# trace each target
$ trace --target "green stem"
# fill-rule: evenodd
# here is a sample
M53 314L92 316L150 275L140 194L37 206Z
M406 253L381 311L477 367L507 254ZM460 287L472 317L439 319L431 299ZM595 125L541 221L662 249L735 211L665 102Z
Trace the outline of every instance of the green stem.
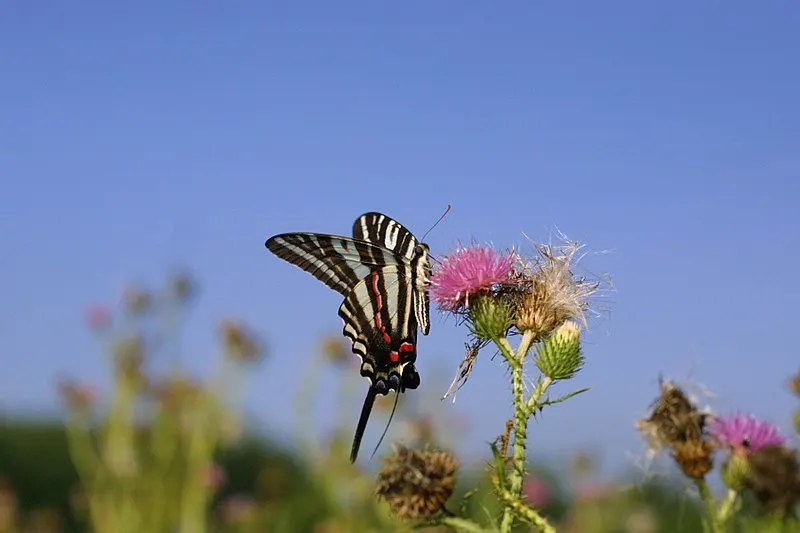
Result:
M514 409L513 435L511 443L513 447L513 468L508 477L508 489L502 488L500 495L505 504L500 529L501 533L510 533L516 515L535 525L541 531L549 533L555 531L547 521L533 509L522 502L522 491L527 459L526 454L527 425L531 412L528 408L530 402L536 403L549 385L549 381L540 381L530 400L526 400L524 392L524 383L523 362L534 341L534 335L529 331L525 331L515 353L506 337L501 337L495 341L511 368L512 378L512 390Z
M724 529L724 527L735 512L738 501L738 492L732 489L729 489L726 494L725 498L718 509L717 515L717 520Z
M471 533L484 533L487 531L472 521L457 517L447 517L437 521L437 524L445 525L459 531L465 531Z
M705 479L701 478L693 481L698 489L701 499L706 507L707 511L707 518L706 527L712 533L723 533L724 529L717 513L715 500Z

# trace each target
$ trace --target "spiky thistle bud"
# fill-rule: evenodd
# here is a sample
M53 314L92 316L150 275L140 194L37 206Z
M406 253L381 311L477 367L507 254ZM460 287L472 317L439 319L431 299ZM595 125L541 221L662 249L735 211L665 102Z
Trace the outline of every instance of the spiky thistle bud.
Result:
M721 473L722 480L727 487L733 490L738 491L742 490L745 486L750 472L749 462L746 455L737 453L731 455L727 461L723 465Z
M556 329L554 333L544 340L537 349L535 362L542 374L554 380L564 380L572 378L582 367L584 360L580 346L580 327L574 321L568 320Z
M470 327L474 335L480 339L495 340L505 335L512 324L513 316L513 310L510 304L500 297L493 295L481 295L473 301L469 308Z

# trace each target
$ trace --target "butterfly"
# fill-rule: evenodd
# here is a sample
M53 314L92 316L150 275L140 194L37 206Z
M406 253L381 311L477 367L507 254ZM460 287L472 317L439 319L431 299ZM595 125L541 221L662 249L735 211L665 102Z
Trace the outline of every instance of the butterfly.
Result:
M398 394L420 386L420 375L415 367L418 329L426 336L430 329L430 299L428 289L431 274L430 251L428 245L418 241L408 229L387 215L370 211L358 217L353 224L352 238L341 236L313 233L286 233L273 236L265 242L267 249L282 259L308 272L344 297L338 313L344 323L343 334L352 344L352 351L361 358L360 374L370 382L355 432L350 455L351 462L355 462L371 411L377 396L387 394L392 390Z

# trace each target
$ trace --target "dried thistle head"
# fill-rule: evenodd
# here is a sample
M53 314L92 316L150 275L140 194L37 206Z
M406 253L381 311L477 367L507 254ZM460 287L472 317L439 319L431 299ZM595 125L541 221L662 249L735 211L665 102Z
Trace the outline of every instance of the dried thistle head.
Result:
M143 316L151 310L153 305L153 297L149 292L141 288L133 286L130 286L125 289L123 297L123 302L125 310L133 316Z
M399 445L392 454L383 458L383 463L378 474L376 493L379 498L386 500L394 514L401 519L422 520L444 512L446 503L454 491L458 466L458 462L453 455L445 451L435 450L413 450Z
M796 396L800 397L800 369L794 376L790 382L790 388Z
M322 356L335 365L341 365L346 364L350 356L351 351L343 340L340 335L328 335L322 340L321 347Z
M744 484L750 489L765 509L785 515L800 501L800 468L795 450L781 445L770 445L755 451L748 456L749 472Z
M550 245L535 245L538 256L533 262L523 262L520 258L518 267L519 285L516 309L515 324L519 330L532 332L536 339L545 338L567 319L572 319L585 324L585 314L589 304L589 297L598 290L600 284L573 277L572 269L576 254L581 247L576 243L569 243L561 248Z
M254 334L247 329L242 323L226 320L221 323L222 338L226 356L234 360L242 362L251 362L257 359L263 352L263 347Z
M695 479L702 479L713 467L713 455L714 447L711 442L704 440L691 440L674 443L672 455L675 461L682 471L688 478Z
M85 384L81 384L64 379L58 381L58 389L62 400L68 408L82 411L90 409L96 402L98 397L98 390L93 386Z
M191 276L186 272L178 272L170 277L168 284L170 292L174 299L180 303L187 303L190 299L196 295L198 287L197 284Z
M704 440L704 430L708 415L700 412L696 405L691 402L681 388L671 382L662 382L661 387L661 393L653 405L651 415L637 424L640 431L646 435L654 448L660 448L664 446L673 447L677 444L681 443Z

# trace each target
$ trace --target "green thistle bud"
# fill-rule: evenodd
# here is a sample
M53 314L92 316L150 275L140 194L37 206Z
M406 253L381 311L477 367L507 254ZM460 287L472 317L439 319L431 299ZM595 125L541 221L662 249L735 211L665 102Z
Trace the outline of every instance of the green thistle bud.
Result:
M556 329L554 333L544 340L537 350L535 362L542 374L554 380L564 380L572 378L582 367L584 360L580 347L580 328L574 321L566 321Z
M728 488L738 491L743 489L750 473L750 468L747 456L735 453L730 456L729 460L725 462L722 469L721 476L724 483Z
M489 295L484 295L471 302L469 309L470 326L473 333L478 337L482 339L495 340L505 335L512 324L513 316L513 311L511 306L504 300L498 297Z

